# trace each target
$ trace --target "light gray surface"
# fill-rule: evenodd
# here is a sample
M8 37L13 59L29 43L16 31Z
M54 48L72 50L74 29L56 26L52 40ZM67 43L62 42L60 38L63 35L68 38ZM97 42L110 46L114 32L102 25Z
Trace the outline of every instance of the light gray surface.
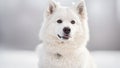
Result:
M1 51L0 56L0 68L37 68L37 61L36 54L34 52L30 51ZM98 68L120 68L120 51L96 51L91 53L93 54L96 64L97 62Z
M4 52L0 52L0 68L37 68L37 61L36 57L34 53L30 51L2 51Z

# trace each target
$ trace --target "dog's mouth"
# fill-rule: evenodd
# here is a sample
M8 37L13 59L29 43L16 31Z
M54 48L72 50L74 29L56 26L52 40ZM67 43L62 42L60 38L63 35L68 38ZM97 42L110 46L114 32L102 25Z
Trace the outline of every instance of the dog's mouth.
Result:
M67 40L70 38L70 35L66 34L63 35L65 36L60 36L58 33L58 36L61 40L61 38Z

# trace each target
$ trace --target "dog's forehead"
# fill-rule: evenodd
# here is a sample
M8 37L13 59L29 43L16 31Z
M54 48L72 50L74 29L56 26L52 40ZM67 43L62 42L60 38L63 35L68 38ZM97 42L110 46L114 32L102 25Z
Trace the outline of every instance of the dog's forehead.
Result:
M63 8L59 8L56 12L56 15L57 13L58 17L67 18L68 19L69 18L73 18L77 16L77 15L74 10L68 7L61 7Z

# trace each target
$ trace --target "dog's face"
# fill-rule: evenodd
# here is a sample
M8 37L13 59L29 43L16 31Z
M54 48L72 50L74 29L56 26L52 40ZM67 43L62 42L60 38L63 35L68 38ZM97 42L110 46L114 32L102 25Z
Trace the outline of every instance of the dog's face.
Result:
M48 8L46 12L45 11L45 16L43 24L41 29L40 36L43 41L47 40L52 41L52 40L57 41L63 41L61 42L68 41L73 41L77 40L81 41L79 40L86 38L88 34L86 33L88 33L87 24L86 19L87 21L87 15L84 1L80 1L78 4L73 6L74 7L68 8L59 6L58 4L52 1L51 0Z
M73 38L74 38L75 34L75 33L80 32L82 31L80 27L81 27L80 24L81 26L81 22L77 14L75 13L74 12L74 11L69 8L61 8L55 11L57 12L53 13L55 14L51 16L48 23L50 23L48 26L49 29L48 30L50 29L50 34L54 36L60 40L65 40L63 41L69 40Z

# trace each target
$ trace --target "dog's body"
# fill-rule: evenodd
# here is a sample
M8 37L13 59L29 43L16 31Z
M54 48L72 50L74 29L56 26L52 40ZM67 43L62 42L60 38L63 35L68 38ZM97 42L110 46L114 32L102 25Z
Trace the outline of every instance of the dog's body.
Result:
M72 8L68 8L62 7L56 4L55 2L51 1L50 2L49 7L45 13L45 16L44 21L41 28L40 33L40 39L44 42L37 47L37 51L39 55L39 68L95 68L95 65L92 58L89 53L89 52L86 47L86 45L89 39L89 33L87 19L87 14L85 4L83 0L81 0L78 4L73 6Z

